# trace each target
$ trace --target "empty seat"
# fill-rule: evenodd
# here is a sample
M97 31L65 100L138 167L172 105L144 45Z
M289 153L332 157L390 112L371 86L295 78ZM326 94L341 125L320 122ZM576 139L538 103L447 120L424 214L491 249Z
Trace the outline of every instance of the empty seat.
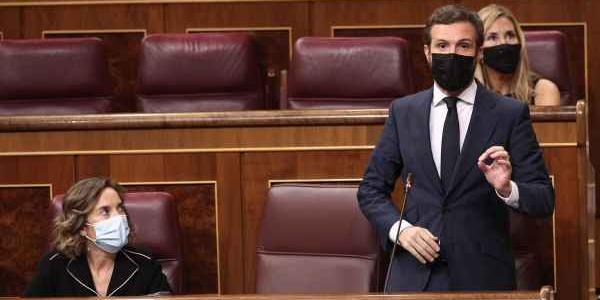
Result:
M63 39L0 40L0 115L38 115L61 114L81 114L104 113L112 111L112 82L108 69L102 41L96 38L71 38Z
M544 78L551 80L558 86L561 98L561 105L575 105L576 100L575 85L569 70L569 61L564 34L559 31L550 30L546 31L524 31L530 67L532 71L536 72Z
M357 187L348 185L292 184L283 184L270 188L265 206L257 249L257 260L256 289L257 293L366 293L376 291L378 274L377 269L378 249L374 231L360 210L356 198Z
M293 58L288 73L287 84L284 76L282 87L280 103L281 108L298 109L320 108L324 109L387 108L393 99L410 94L414 92L411 63L409 55L408 44L404 39L388 37L335 38L304 37L298 40L295 45Z
M143 39L138 74L136 102L140 112L190 112L264 109L265 107L260 71L253 42L249 35L238 33L204 33L202 34L159 34L149 36Z

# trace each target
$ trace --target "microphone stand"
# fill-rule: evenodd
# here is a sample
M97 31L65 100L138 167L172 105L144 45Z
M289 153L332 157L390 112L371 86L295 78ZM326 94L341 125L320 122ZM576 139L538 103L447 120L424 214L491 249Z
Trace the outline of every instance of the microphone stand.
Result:
M384 288L383 293L386 294L389 292L389 284L391 277L391 271L394 258L398 245L404 211L406 202L408 198L408 194L412 186L412 173L408 173L404 187L404 194L403 201L401 206L399 220L399 224L391 254L390 255L389 261L386 274Z

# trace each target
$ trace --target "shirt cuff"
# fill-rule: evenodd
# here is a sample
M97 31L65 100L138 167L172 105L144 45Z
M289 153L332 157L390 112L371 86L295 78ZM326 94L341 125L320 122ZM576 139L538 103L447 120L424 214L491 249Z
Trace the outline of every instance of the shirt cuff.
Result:
M400 226L400 221L395 222L391 228L390 229L389 234L389 238L392 243L394 243L396 239L398 232L398 227L400 227L400 232L401 232L407 228L410 227L412 227L412 224L405 220L402 220L402 222Z
M512 180L510 181L511 187L511 191L509 196L507 197L503 197L496 189L495 191L498 197L501 199L509 206L516 209L519 207L519 192L517 184L513 181Z

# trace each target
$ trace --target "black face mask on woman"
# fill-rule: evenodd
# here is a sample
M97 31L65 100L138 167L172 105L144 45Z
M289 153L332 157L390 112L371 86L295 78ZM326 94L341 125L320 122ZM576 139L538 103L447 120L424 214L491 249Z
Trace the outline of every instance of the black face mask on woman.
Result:
M500 45L483 48L483 62L489 67L501 73L508 74L514 73L519 63L520 59L521 44L502 44Z
M451 92L458 91L464 89L472 82L475 69L475 56L465 56L453 53L449 54L431 53L432 59L431 66L433 78L441 88Z

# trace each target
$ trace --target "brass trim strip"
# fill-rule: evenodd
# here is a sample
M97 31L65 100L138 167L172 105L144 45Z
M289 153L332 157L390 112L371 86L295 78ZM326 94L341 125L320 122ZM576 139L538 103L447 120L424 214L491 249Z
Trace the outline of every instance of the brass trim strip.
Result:
M277 152L300 151L327 151L350 150L372 150L375 146L367 145L365 146L330 146L296 147L260 147L238 148L211 148L189 149L159 149L137 150L102 150L80 151L53 151L31 152L10 152L0 153L0 157L5 156L29 156L52 155L86 155L109 154L142 154L175 153L219 153L242 152Z
M363 178L322 178L318 179L271 179L267 181L267 188L269 189L271 188L273 184L284 183L318 183L323 182L321 183L343 182L361 182Z
M138 29L97 29L75 30L42 30L42 38L46 38L46 34L74 34L101 33L117 33L115 34L124 33L143 33L145 38L147 35L147 29Z
M185 33L189 34L207 32L237 31L288 31L288 39L289 59L293 58L292 57L293 45L293 28L290 26L278 26L272 27L266 26L268 27L212 27L190 28L186 28Z
M0 157L13 156L40 156L63 155L90 155L123 154L165 154L188 153L220 153L243 152L279 152L302 151L333 151L356 150L371 150L376 147L373 145L363 145L359 146L311 146L289 147L254 147L232 148L196 148L174 149L149 149L127 150L85 150L63 151L42 151L12 152L6 152L0 153ZM553 148L578 147L578 143L540 143L540 148Z
M145 182L147 181L139 182L119 182L120 185L125 186L131 186L136 185L140 186L165 185L192 185L197 184L204 185L202 184L214 185L215 216L216 230L217 264L217 284L218 294L222 294L221 275L221 261L220 242L219 219L218 182L215 180L205 180L203 181L155 181Z
M407 24L403 25L399 24L397 25L336 25L330 26L330 37L335 37L335 30L356 29L417 29L426 27L424 24Z

